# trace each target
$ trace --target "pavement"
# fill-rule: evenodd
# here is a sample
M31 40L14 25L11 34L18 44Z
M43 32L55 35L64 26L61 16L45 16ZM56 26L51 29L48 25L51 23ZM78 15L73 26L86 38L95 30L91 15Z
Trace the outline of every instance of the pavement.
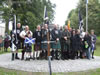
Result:
M55 60L51 61L51 64L52 72L71 72L84 71L92 69L100 68L100 57L95 56L95 59L87 60L89 59L83 59L69 60ZM2 67L10 69L19 70L31 72L49 72L48 64L48 60L32 60L28 61L22 60L24 61L20 60L17 60L11 61L11 53L7 53L9 54L1 54L0 57L0 67ZM18 55L21 57L21 54Z

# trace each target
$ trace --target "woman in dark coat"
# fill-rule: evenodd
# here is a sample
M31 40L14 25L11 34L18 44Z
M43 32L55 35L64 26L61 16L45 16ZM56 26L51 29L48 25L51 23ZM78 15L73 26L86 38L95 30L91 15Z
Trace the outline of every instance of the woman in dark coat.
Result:
M81 50L82 50L81 47L81 41L80 34L80 30L78 29L75 36L75 48L76 54L76 58L80 57L78 56Z
M72 31L71 39L70 37L71 41L71 45L70 43L71 47L70 46L71 49L71 59L75 59L76 52L75 47L76 49L76 37L75 39L76 32L74 28Z

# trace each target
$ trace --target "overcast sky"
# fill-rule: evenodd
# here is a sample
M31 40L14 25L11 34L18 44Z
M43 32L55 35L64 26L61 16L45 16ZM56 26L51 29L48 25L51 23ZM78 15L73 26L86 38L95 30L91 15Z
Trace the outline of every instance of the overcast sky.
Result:
M55 13L56 11L54 23L61 25L60 26L65 24L65 20L66 20L68 15L71 10L76 8L77 6L77 4L79 0L51 0L51 2L56 4L56 8Z

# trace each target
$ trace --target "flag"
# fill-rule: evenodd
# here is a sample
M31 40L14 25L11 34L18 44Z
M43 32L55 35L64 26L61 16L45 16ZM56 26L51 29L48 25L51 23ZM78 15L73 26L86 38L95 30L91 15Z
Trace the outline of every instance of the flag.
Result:
M25 43L32 44L36 43L35 42L35 38L28 38L28 36L25 40Z
M70 32L70 20L68 20L68 29Z
M45 24L49 24L48 18L49 20L48 16L47 7L45 5L44 10L44 22Z
M44 10L44 20L47 20L48 19L47 8L45 5Z
M83 27L83 22L82 17L80 11L79 12L79 28L82 33Z

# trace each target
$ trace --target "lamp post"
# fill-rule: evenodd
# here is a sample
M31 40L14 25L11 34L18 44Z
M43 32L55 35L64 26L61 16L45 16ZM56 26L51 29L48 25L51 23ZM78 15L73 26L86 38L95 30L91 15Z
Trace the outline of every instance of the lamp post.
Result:
M88 0L86 0L86 32L88 32Z

